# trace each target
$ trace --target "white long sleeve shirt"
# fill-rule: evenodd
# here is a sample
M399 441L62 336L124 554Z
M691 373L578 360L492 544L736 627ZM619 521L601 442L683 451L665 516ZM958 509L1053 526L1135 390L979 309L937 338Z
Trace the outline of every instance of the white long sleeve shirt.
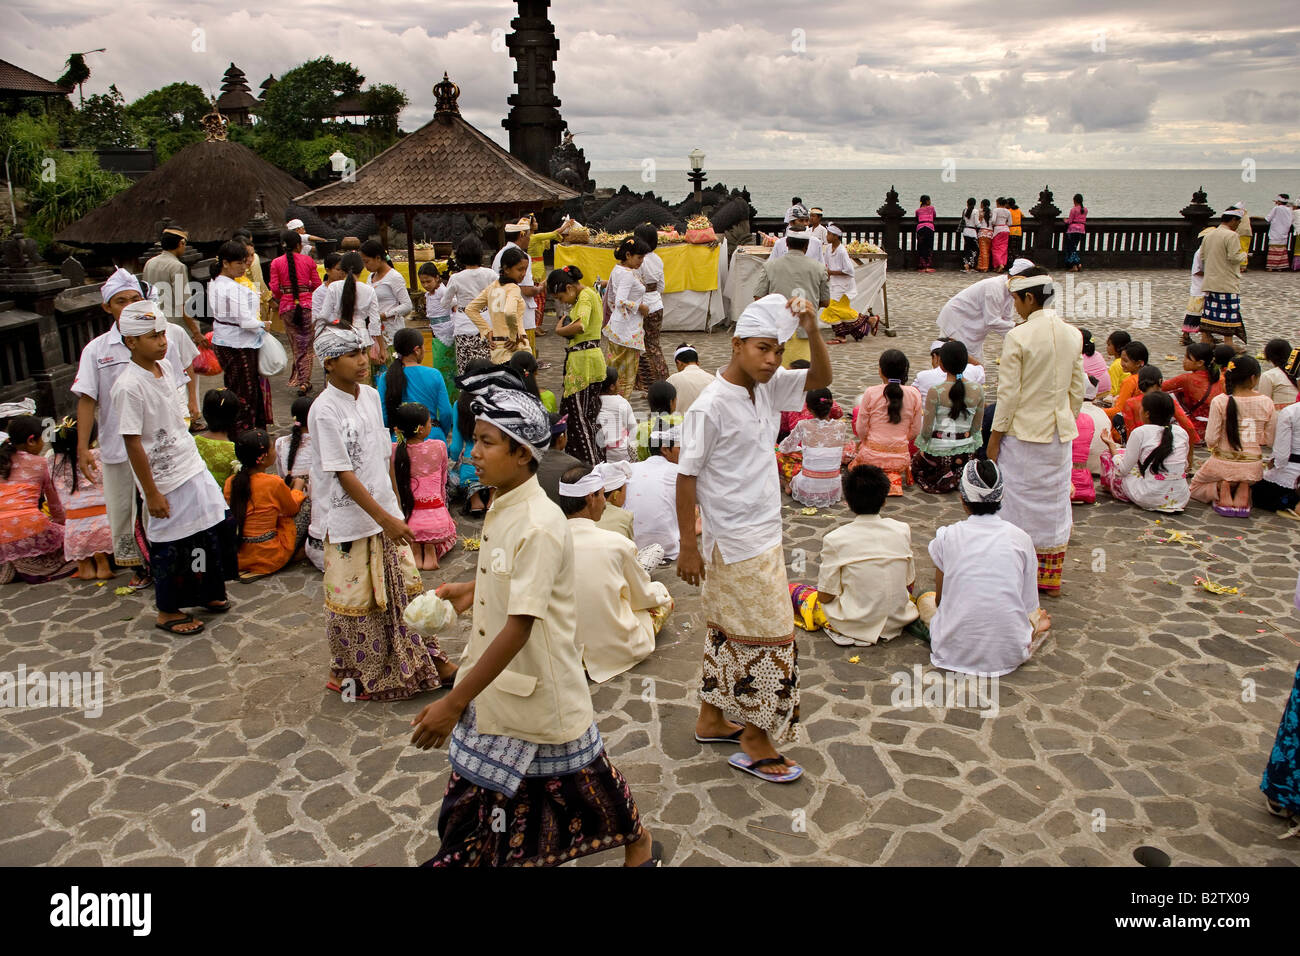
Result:
M380 280L372 273L369 278L369 283L376 296L378 312L383 317L382 328L387 340L391 343L396 332L405 327L405 318L413 312L413 304L401 275L394 269L390 269Z
M383 331L381 323L376 293L370 285L357 281L356 286L356 298L353 313L352 328L362 336L364 345L368 347ZM317 331L325 325L338 325L342 317L342 296L346 283L345 279L335 281L329 285L323 298L326 300L318 319L315 308L312 314L317 321Z
M208 293L209 313L213 321L213 344L236 349L255 349L261 346L264 325L259 319L260 305L256 291L227 276L221 275L209 282Z

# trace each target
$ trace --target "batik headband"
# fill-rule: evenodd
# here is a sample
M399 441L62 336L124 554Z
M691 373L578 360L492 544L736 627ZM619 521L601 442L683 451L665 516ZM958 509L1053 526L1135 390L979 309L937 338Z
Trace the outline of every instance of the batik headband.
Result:
M339 327L327 327L317 334L314 340L313 347L315 354L323 362L328 359L336 358L365 348L360 334L353 330Z
M527 448L536 460L540 461L551 442L551 428L547 413L541 401L526 391L489 385L481 392L475 392L470 406L476 420L483 421L495 427Z
M997 470L997 477L992 485L987 484L979 474L978 461L969 461L963 470L960 483L960 492L962 499L969 503L997 503L1002 500L1003 490L1003 480L1000 470ZM997 464L990 462L996 470Z

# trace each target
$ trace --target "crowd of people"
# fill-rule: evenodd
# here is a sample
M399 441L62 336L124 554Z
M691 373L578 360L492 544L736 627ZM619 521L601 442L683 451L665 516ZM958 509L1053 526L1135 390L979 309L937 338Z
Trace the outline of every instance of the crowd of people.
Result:
M231 608L226 582L260 578L305 558L323 573L327 688L350 702L395 700L444 689L413 721L416 747L448 746L452 772L438 822L442 845L430 865L552 864L621 846L628 865L655 865L661 856L599 734L586 681L607 682L650 656L674 599L650 574L667 561L702 597L705 619L695 740L735 748L730 765L767 783L792 783L805 771L779 750L801 737L797 625L822 628L834 645L868 647L906 632L928 642L933 665L959 673L1005 676L1030 658L1052 628L1039 596L1060 594L1075 505L1096 500L1097 485L1117 501L1158 512L1181 512L1193 498L1230 517L1247 517L1256 506L1296 519L1300 437L1296 352L1281 338L1266 344L1268 371L1229 343L1246 335L1230 279L1240 274L1235 207L1201 244L1203 311L1179 375L1153 368L1147 346L1118 330L1099 346L1052 311L1053 277L1013 251L1015 200L998 200L998 215L977 221L972 269L1008 271L976 281L941 308L927 366L916 370L898 348L880 353L878 383L853 383L848 415L835 399L824 325L839 339L875 334L874 316L853 310L853 270L837 227L796 201L716 374L688 342L673 349L671 374L661 347L664 275L652 226L622 242L603 295L573 266L546 273L541 254L558 236L521 219L490 265L476 236L460 242L450 276L430 261L418 269L430 337L406 323L416 307L378 241L316 261L300 228L286 228L266 281L246 234L221 244L207 295L208 337L177 295L185 232L170 228L141 279L118 268L100 290L113 325L85 348L74 384L78 413L55 428L51 468L39 419L14 414L0 449L0 577L38 583L69 574L98 581L132 568L131 588L153 588L156 628L188 637ZM846 503L853 519L826 534L815 584L787 580L781 514L784 495L814 509ZM928 546L936 587L919 594L910 526L887 516L888 500L914 492L959 495L968 518L940 529ZM270 311L278 313L290 346L291 429L276 438L267 363ZM483 521L475 577L425 593L421 577L458 545L459 517ZM548 298L565 351L560 398L539 387L535 337L544 334ZM457 664L444 651L441 630L470 611L470 642ZM984 340L1003 334L996 395L985 392ZM1278 812L1300 811L1295 784L1264 789ZM219 366L225 387L198 393L198 376ZM650 415L638 421L628 397L643 393ZM1295 740L1279 759L1294 780ZM325 382L313 396L317 361Z

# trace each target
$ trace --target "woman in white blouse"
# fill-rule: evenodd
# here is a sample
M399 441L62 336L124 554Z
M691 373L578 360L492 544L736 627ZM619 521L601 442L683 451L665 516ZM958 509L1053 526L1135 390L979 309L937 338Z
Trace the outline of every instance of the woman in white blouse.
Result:
M978 230L980 226L980 214L975 197L970 197L967 201L967 206L961 218L963 246L963 271L970 272L975 268L978 252Z
M392 266L386 251L380 241L371 239L362 244L361 254L365 268L370 274L369 283L376 294L384 338L387 343L392 343L397 331L406 327L405 320L413 311L413 304L401 275Z
M463 374L471 362L480 359L490 361L490 345L480 329L468 316L464 309L498 277L493 270L482 265L483 251L482 244L476 236L470 235L462 239L456 249L455 260L460 269L448 278L446 303L452 318L457 375Z
M626 398L631 394L636 382L640 356L645 348L643 320L651 311L645 302L646 288L638 274L645 257L651 250L644 241L634 238L627 238L619 245L614 254L618 263L611 272L607 293L611 317L605 329L610 361L618 373L617 392Z
M213 322L212 345L223 370L225 386L241 399L242 405L237 421L237 429L266 428L274 422L269 381L259 373L259 352L265 332L260 317L260 301L255 289L234 280L244 276L248 251L241 241L231 240L222 244L216 256L221 272L211 280L207 289L209 313Z
M364 267L362 255L356 251L350 251L342 256L339 265L343 278L330 283L324 297L326 301L317 320L317 334L326 326L340 326L353 329L362 337L363 343L368 349L382 339L382 328L376 293L372 287L358 280Z

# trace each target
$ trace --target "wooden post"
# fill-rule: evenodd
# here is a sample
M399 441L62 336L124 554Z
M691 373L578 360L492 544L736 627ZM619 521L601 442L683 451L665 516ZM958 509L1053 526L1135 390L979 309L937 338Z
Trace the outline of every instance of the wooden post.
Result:
M408 208L404 212L405 226L407 238L408 281L410 292L416 292L420 288L417 282L417 272L415 258L415 241L413 235L413 224L414 214L412 209Z
M379 224L379 239L387 252L389 245L389 227L392 216L392 212L385 212L377 215L377 219Z

